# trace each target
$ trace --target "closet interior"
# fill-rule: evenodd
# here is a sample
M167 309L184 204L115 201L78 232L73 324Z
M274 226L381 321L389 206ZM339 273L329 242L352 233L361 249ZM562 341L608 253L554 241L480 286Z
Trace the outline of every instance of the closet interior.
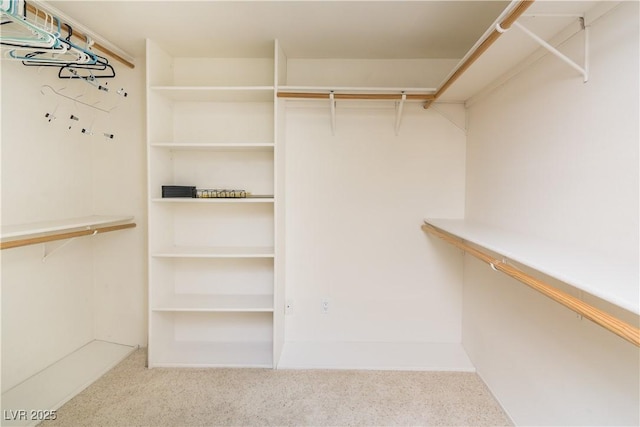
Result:
M2 410L58 408L138 347L147 347L147 368L377 369L478 372L516 424L587 423L583 410L590 406L594 420L624 423L637 421L638 383L627 380L639 372L638 183L637 117L638 101L622 85L637 89L637 2L488 1L469 45L457 56L348 55L310 44L305 52L285 29L254 39L229 36L208 44L181 45L144 19L130 54L120 49L123 37L94 19L86 2L25 2L2 1L3 30L2 121ZM121 26L145 8L158 7L160 18L185 11L133 2L121 9L105 1L104 16L126 10ZM615 416L598 399L624 395ZM204 1L191 11L221 12L222 5ZM578 397L570 398L560 391L542 392L548 384L564 386ZM291 6L321 13L321 6L291 1ZM255 8L286 8L285 2L264 2ZM247 14L247 27L253 22L246 5L227 5ZM457 8L444 2L401 2L437 4L448 13ZM580 365L570 363L577 347L584 357ZM20 118L38 122L22 133ZM457 29L474 13L467 11L458 17ZM553 399L559 399L571 409L560 409ZM23 95L24 106L12 103Z

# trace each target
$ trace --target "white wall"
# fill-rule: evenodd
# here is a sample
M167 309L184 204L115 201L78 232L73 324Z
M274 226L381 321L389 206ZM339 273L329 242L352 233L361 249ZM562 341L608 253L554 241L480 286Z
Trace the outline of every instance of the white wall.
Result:
M290 58L287 62L287 85L298 86L313 85L317 86L340 87L358 86L364 87L436 88L459 62L459 58L449 59L376 59L296 59Z
M328 102L288 101L286 113L286 299L293 301L293 314L286 316L286 340L290 342L368 342L389 343L406 342L459 343L461 339L461 260L454 254L436 250L420 229L424 216L462 216L464 208L465 133L434 110L424 110L418 102L405 105L399 136L394 134L395 104L387 102L337 102L335 135L332 136ZM452 105L448 112L464 122L464 111L462 105ZM322 314L321 301L324 297L329 299L329 313Z
M111 143L93 143L93 169L92 174L93 212L97 214L125 214L135 216L136 228L113 233L106 233L96 237L94 248L94 322L96 339L132 345L147 346L147 265L146 261L147 225L145 110L144 59L136 59L136 68L132 70L122 66L117 66L117 77L112 84L127 91L128 95L111 114L110 120L116 133L116 139Z
M128 344L146 344L145 303L144 236L145 226L144 195L144 119L143 64L133 71L116 64L117 78L106 81L111 88L107 95L83 82L58 79L56 68L26 67L16 62L2 61L2 225L8 225L97 214L130 214L136 216L137 228L93 237L73 240L42 262L43 244L2 251L2 391L7 389L95 338ZM99 113L55 95L43 85L48 85L71 96L84 95L79 99L91 102L101 100L100 107L117 107L109 114ZM125 99L113 94L119 87L124 87L130 95ZM44 114L57 108L54 121L48 122ZM81 129L93 125L94 136L82 134ZM106 131L116 134L114 140L106 140L101 134ZM80 121L71 123L70 114L80 116ZM46 246L50 249L59 244L55 242Z
M639 245L638 68L638 2L625 2L595 23L591 29L591 76L585 85L579 74L550 54L470 108L467 154L466 218L555 241L577 245L624 259L637 265ZM506 278L467 256L464 271L463 343L478 371L517 425L637 425L640 421L640 353L636 347L510 279ZM582 38L580 33L565 44L561 50L574 58L581 58ZM614 313L637 325L638 317L612 308ZM604 304L592 298L585 298L597 306Z

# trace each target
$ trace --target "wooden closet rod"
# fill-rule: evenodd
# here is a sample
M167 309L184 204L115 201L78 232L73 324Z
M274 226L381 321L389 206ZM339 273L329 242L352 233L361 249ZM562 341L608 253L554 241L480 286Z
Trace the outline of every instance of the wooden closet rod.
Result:
M503 30L502 32L495 28L489 35L438 89L433 97L424 104L424 108L427 109L434 102L461 76L487 49L498 39L504 30L508 30L519 17L533 4L535 0L522 0L517 4L509 14L498 26Z
M390 94L360 93L334 93L333 95L334 99L351 100L402 100L402 93ZM330 93L306 92L278 92L277 95L280 98L318 99L330 99ZM424 100L428 101L434 98L434 94L406 94L406 100Z
M527 274L475 248L461 240L453 237L428 224L423 224L422 230L440 238L458 248L488 264L494 268L525 284L573 311L610 331L640 348L640 329L625 322L599 309L592 306L577 298L557 289L550 285Z
M121 56L97 42L93 43L92 47L111 57L132 69L135 68L135 65ZM36 15L40 18L46 18L45 12L37 8L30 3L27 3L27 11L32 13ZM73 36L82 40L83 41L87 41L87 36L81 32L77 31L74 27ZM73 24L71 27L73 28Z
M42 243L59 240L69 239L84 236L126 229L136 227L136 223L125 223L116 225L91 228L82 230L49 234L42 236L2 242L0 244L0 249L6 249Z

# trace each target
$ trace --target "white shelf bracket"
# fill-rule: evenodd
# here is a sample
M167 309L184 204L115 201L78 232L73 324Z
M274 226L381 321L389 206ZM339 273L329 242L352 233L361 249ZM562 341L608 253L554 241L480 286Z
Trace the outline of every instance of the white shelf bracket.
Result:
M59 250L68 244L72 241L76 239L77 238L71 238L61 243L60 242L48 243L44 243L43 246L43 252L42 263L46 262L47 258L57 251ZM49 251L46 249L50 248L50 250Z
M588 81L588 66L589 54L588 56L589 46L588 28L584 24L584 18L580 18L584 32L584 45L585 49L584 60L584 67L582 67L576 63L557 49L518 22L514 22L513 25L518 28L543 47L581 74L585 83ZM499 32L502 29L498 29Z
M436 103L432 103L430 106L430 109L436 112L441 116L447 120L456 127L462 131L465 135L467 134L467 130L466 125L462 126L447 114L446 114L441 110L437 107Z
M395 131L396 137L399 133L400 124L402 116L403 109L404 103L406 100L406 94L403 90L402 95L402 99L398 102L396 104L396 110Z
M331 126L332 135L335 135L335 119L336 111L335 113L336 107L336 102L334 96L334 91L331 91L329 95L330 105Z
M53 242L55 243L49 242L48 244L46 241L43 245L43 254L42 263L46 262L47 258L57 251L61 249L67 245L79 237L72 237L62 242ZM98 232L97 228L93 232L92 236L95 236ZM47 247L52 248L47 252Z

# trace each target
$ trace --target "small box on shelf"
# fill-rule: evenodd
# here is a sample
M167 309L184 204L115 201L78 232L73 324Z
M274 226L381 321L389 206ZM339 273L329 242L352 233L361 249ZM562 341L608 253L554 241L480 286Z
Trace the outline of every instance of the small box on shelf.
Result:
M196 186L182 186L168 185L166 186L162 186L162 198L196 198Z

